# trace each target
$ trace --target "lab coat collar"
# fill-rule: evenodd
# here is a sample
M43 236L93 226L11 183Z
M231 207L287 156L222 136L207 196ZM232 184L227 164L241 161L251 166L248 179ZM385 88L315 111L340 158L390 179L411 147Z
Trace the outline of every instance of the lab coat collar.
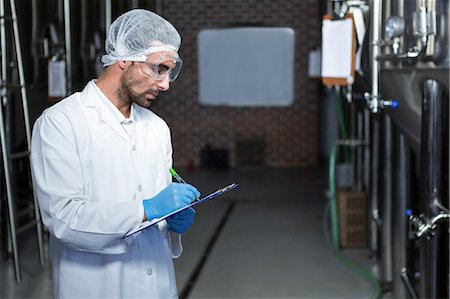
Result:
M109 125L112 130L128 143L131 145L132 141L126 133L117 117L111 112L104 101L110 101L103 93L95 84L95 80L91 80L82 92L83 96L82 97L83 105L97 109L99 116L99 122ZM148 121L143 117L141 109L144 109L133 103L133 117L135 122L136 128L136 134L139 134L146 125L147 125Z

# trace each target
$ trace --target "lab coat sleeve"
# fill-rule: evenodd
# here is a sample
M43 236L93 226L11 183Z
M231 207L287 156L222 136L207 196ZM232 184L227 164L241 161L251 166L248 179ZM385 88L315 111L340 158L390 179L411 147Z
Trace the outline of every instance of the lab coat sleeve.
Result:
M95 199L87 197L83 177L83 170L78 152L74 126L80 126L80 123L74 123L62 110L52 109L51 114L47 111L39 118L34 127L32 139L31 154L32 172L38 201L43 221L50 233L69 247L76 250L103 253L117 254L125 252L128 247L122 238L126 232L138 226L142 220L140 201L131 200L119 202L100 202ZM75 128L82 132L82 128Z

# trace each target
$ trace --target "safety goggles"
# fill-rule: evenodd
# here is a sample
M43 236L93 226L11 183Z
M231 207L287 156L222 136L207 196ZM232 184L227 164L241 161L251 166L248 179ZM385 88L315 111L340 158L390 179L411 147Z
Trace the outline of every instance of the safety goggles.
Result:
M141 62L138 64L142 72L146 75L150 77L151 76L157 81L162 81L168 78L171 83L175 81L179 74L181 70L183 62L181 58L168 56L163 56L155 63L146 62Z

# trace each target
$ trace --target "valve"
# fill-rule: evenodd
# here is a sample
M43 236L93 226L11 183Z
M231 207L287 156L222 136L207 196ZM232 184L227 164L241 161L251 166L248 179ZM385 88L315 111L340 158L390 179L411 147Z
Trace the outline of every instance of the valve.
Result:
M378 96L373 95L368 92L365 92L361 98L361 100L365 101L370 111L374 113L378 113L381 109L391 108L396 109L399 105L397 100L383 99L382 99Z
M423 214L418 215L420 216L415 216L409 208L405 213L409 218L409 227L410 237L422 238L423 237L429 240L435 235L439 222L450 219L450 214L443 212L439 213L431 219L429 219Z

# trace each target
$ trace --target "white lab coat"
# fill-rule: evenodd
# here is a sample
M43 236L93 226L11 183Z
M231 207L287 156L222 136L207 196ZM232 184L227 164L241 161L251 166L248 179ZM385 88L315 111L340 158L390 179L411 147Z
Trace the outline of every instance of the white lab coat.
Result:
M81 93L76 93L47 109L35 123L32 140L31 153L32 172L38 201L43 221L50 233L50 248L55 298L167 298L178 297L172 258L178 257L182 251L180 236L169 232L165 222L142 231L127 238L122 237L129 231L139 226L144 216L142 200L152 197L172 182L169 170L172 164L172 150L169 128L163 120L150 111L134 104L135 138L130 138L99 97L106 98L92 80Z

